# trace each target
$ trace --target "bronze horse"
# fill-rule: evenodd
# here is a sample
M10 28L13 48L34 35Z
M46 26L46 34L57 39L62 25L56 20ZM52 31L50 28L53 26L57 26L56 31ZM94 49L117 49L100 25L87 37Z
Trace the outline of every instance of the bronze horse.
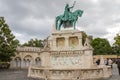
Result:
M64 15L57 16L56 19L56 30L60 30L61 26L64 22L69 22L69 23L73 24L75 30L75 26L77 19L78 21L78 16L81 17L83 13L83 11L81 10L77 10L73 12L70 12L68 16L69 16L69 19L66 21L64 19Z

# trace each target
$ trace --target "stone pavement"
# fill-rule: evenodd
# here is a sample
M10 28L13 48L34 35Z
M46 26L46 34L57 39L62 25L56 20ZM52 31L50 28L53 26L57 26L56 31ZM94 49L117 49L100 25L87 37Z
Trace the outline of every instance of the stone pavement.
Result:
M33 79L27 78L27 70L20 70L10 69L8 70L0 70L0 80L36 80L38 79ZM107 79L104 80L120 80L120 76L118 74L117 66L115 63L113 66L113 71L112 69L113 74L111 78ZM102 80L103 80L103 79L102 78Z
M12 69L8 70L0 70L0 80L31 80L27 78L27 70L19 70Z
M118 69L116 64L113 64L112 74L113 74L110 79L105 79L108 80L120 80L120 76L118 72Z

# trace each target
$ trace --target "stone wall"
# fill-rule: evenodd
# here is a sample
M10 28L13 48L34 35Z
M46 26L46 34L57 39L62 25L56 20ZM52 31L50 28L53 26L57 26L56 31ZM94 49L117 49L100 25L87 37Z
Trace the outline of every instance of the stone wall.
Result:
M41 59L40 52L43 50L41 48L33 47L17 47L16 51L17 50L15 57L12 58L11 64L11 68L27 68L31 65L41 65Z

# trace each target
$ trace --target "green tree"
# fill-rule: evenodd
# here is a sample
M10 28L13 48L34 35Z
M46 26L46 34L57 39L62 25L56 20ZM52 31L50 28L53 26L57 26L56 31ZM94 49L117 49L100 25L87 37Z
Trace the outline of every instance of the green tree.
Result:
M93 52L94 55L100 55L103 54L101 55L107 54L111 54L112 50L111 46L110 45L108 40L103 38L96 38L92 40L91 44L94 49Z
M114 50L115 48L115 53L118 53L120 56L120 35L118 34L114 37L115 43L114 41L113 46L115 47Z
M37 47L43 47L43 45L42 40L34 39L30 39L28 42L23 44L22 46L26 46Z
M7 26L7 23L5 23L4 17L0 17L0 61L4 61L7 62L11 60L11 57L15 55L16 48L18 45L19 42L16 38L15 40L15 36L11 33L11 29L10 31L8 24Z
M82 44L84 45L87 35L85 32L82 32Z

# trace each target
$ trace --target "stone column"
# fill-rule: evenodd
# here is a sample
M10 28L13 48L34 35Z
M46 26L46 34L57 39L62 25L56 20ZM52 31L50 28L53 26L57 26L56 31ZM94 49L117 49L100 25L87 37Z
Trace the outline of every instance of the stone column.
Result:
M56 38L53 38L53 42L52 46L53 44L52 49L56 49L57 45L56 47Z
M21 57L21 68L24 68L25 67L24 60L24 58L22 54Z
M23 59L21 58L20 68L23 68Z
M50 49L53 45L51 38L48 42L48 47L50 47Z
M34 56L31 60L30 65L33 65L31 66L36 65L35 62L36 64L35 59L37 57Z
M65 37L65 47L68 48L69 48L69 37Z
M78 35L79 45L80 47L84 46L82 44L82 38L83 37L79 36Z

